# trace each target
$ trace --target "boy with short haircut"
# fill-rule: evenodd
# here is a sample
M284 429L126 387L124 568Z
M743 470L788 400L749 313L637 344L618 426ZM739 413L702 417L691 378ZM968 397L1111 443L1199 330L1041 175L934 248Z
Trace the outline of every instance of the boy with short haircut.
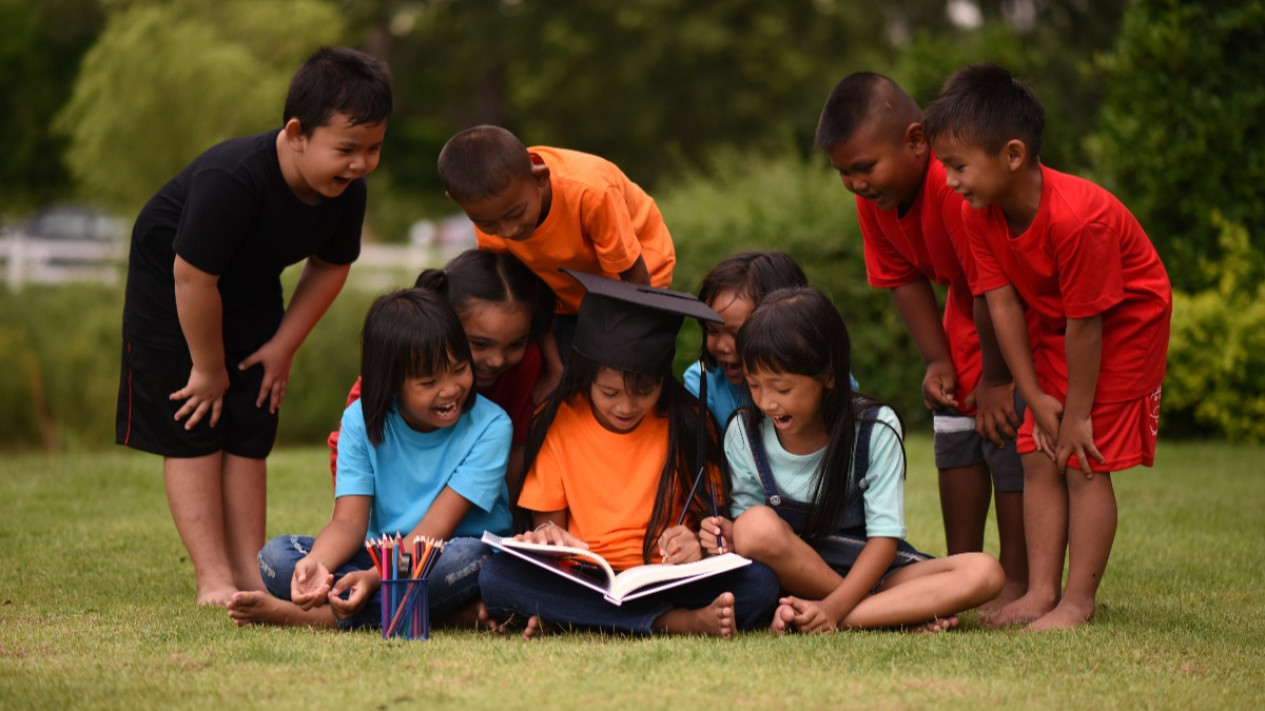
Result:
M971 288L986 297L1000 347L1029 410L1017 439L1025 470L1025 519L1030 575L1027 594L1003 608L991 621L995 625L1026 623L1034 630L1075 627L1094 618L1097 592L1116 532L1117 510L1110 472L1153 463L1171 315L1171 288L1167 274L1150 240L1129 210L1099 185L1042 166L1039 159L1045 111L1030 89L995 64L965 67L950 78L926 114L925 125L950 187L966 198L962 217L978 267ZM1070 554L1067 584L1060 592L1065 551Z
M116 427L116 442L163 456L167 497L175 523L195 569L199 604L224 606L238 590L263 590L256 559L264 540L266 514L266 459L274 442L278 414L294 354L341 289L358 252L367 194L362 178L376 168L392 104L389 72L382 62L349 48L323 48L307 59L292 78L285 104L282 128L226 141L210 148L161 188L141 211L133 230L123 320L123 357ZM288 307L284 307L280 276L284 267L307 260Z
M834 87L823 108L816 134L817 147L826 153L847 189L855 194L869 281L873 287L890 289L898 311L927 366L922 388L925 404L933 412L935 452L948 554L982 551L989 503L996 497L1001 562L1007 578L1002 594L983 609L995 610L1024 594L1028 576L1023 527L1023 468L1013 442L1022 406L1015 401L1013 384L990 337L981 339L975 324L975 302L966 275L975 268L961 224L962 199L946 186L943 167L935 160L922 126L922 112L914 99L888 77L864 71L847 76ZM932 281L949 288L942 318ZM983 358L981 340L992 346ZM979 309L983 321L987 321L986 309Z
M583 289L559 269L564 268L668 289L676 260L673 241L655 201L610 161L584 152L544 146L526 147L512 132L497 126L481 125L457 133L445 144L438 159L438 173L446 191L474 223L478 248L511 253L544 280L558 297L552 337L542 344L549 365L538 395L546 394L556 384L561 372L561 359L568 353Z

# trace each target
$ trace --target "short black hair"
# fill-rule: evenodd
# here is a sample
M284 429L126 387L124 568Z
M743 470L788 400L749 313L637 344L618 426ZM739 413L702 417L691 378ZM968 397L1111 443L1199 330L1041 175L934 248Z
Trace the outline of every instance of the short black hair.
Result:
M458 316L443 296L430 289L413 288L386 294L378 298L369 309L362 332L361 347L362 407L368 439L374 445L380 445L384 438L386 417L397 405L397 398L405 379L430 376L448 371L450 359L468 363L471 359L468 341ZM466 413L474 404L476 393L472 385L461 410Z
M539 277L515 257L507 253L472 249L459 254L442 269L425 269L417 278L414 286L432 289L442 294L461 318L478 302L517 304L526 309L531 317L530 335L535 338L541 337L550 327L555 305L554 294Z
M808 286L808 280L798 263L786 253L779 251L745 251L733 255L721 261L705 276L699 288L698 299L709 306L721 294L731 291L750 300L753 306L758 306L767 294L779 289L804 286ZM702 347L702 358L710 368L717 365L714 355L707 351L705 338Z
M1030 159L1039 158L1045 121L1044 108L1027 84L1015 78L1005 69L993 63L978 63L961 68L945 82L938 97L925 111L924 126L930 141L940 137L955 138L978 146L991 153L997 153L1011 140L1018 139L1025 143Z
M459 203L488 199L503 193L514 180L530 179L532 175L531 159L526 147L516 135L500 126L481 125L463 130L450 138L440 152L437 163L439 177L448 195Z
M393 107L390 71L384 62L365 53L345 47L323 47L308 58L292 76L284 108L283 124L293 118L298 120L304 135L310 135L315 129L328 124L335 113L345 114L353 125L382 123L389 120Z
M869 120L880 116L879 111L884 110L886 115L881 118L891 118L903 130L909 124L921 120L918 103L890 78L873 72L858 72L849 75L838 82L827 97L817 125L815 144L819 150L828 151L847 140Z

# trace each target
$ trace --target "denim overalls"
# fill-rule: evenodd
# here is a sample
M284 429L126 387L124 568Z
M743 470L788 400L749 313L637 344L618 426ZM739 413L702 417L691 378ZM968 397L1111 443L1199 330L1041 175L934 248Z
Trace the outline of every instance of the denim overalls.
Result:
M825 537L805 540L839 575L845 575L855 563L867 541L865 530L864 490L868 487L869 448L872 431L879 408L873 407L860 415L853 449L853 465L846 505L837 531ZM799 535L804 536L810 504L793 500L782 495L773 476L757 422L743 407L734 414L743 421L747 438L765 495L765 504L771 508ZM895 559L876 587L896 569L915 562L932 559L933 556L920 552L902 538L899 543Z

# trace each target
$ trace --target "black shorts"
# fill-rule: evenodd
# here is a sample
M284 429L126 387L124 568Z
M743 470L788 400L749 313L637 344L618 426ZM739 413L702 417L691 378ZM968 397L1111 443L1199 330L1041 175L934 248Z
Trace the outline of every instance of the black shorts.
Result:
M263 376L263 366L257 365L245 371L238 371L234 365L250 354L230 354L227 360L230 385L225 395L220 419L215 427L211 427L209 411L190 431L185 429L185 419L176 422L175 415L184 402L168 397L187 384L192 365L189 352L149 348L124 340L116 421L116 443L166 457L185 458L204 456L220 451L241 457L264 459L270 452L277 436L278 415L268 411L267 401L261 408L255 406Z

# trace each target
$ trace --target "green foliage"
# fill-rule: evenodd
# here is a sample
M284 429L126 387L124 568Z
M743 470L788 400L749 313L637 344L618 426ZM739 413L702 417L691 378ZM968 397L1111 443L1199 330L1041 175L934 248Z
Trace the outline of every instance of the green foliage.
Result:
M1265 441L1265 333L1265 256L1252 247L1248 231L1213 212L1212 223L1220 232L1219 244L1223 257L1218 263L1204 262L1202 273L1213 284L1210 288L1194 293L1174 292L1172 331L1163 401L1166 418L1171 411L1181 424L1192 420L1196 428L1236 441Z
M723 258L747 249L776 249L784 251L801 263L811 283L829 295L843 314L853 345L853 373L864 389L895 405L909 421L925 417L920 394L922 364L885 290L871 288L866 281L862 241L855 213L855 202L821 156L806 160L789 150L779 154L721 151L714 155L705 171L690 173L655 194L657 201L672 232L678 261L674 278L674 288L695 293L704 275ZM678 350L678 369L698 355L697 328L685 328Z
M1265 204L1259 189L1265 182L1265 70L1265 1L1249 0L1215 3L1181 2L1177 0L1139 0L1130 6L1114 53L1103 57L1096 70L1105 75L1109 91L1098 128L1088 141L1103 183L1134 210L1168 265L1190 265L1205 259L1220 260L1217 229L1210 216L1216 211L1248 230L1255 250L1265 249ZM1216 282L1215 275L1187 269L1170 270L1176 288L1199 291Z
M336 43L342 35L342 21L336 9L323 0L177 0L167 3L133 3L111 14L99 41L87 54L71 99L57 118L57 127L71 139L66 159L83 192L98 202L135 213L147 198L198 154L218 141L279 125L289 78L304 58L321 45Z

